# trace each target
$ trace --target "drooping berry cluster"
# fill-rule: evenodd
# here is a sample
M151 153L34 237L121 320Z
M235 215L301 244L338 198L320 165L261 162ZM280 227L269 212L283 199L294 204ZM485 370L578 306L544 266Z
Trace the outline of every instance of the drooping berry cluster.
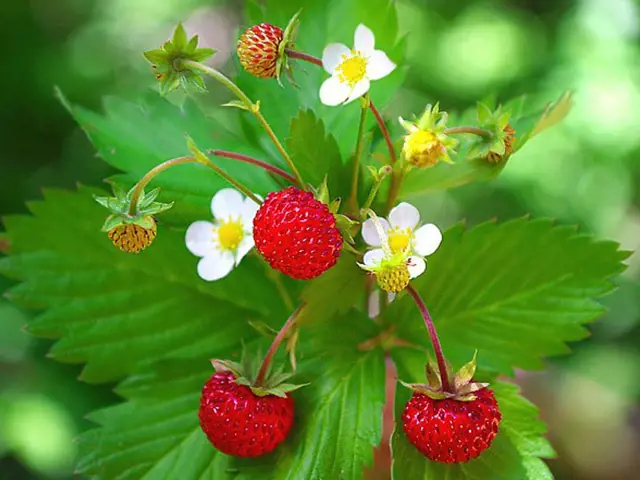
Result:
M258 396L247 386L237 384L235 375L229 371L215 374L205 383L202 392L199 411L200 425L212 445L225 454L246 458L261 456L274 450L287 436L294 423L294 402L291 396L287 393L285 398L274 395Z
M258 211L254 219L254 228L253 232L256 248L272 267L293 278L305 280L315 278L334 266L340 255L343 241L334 216L326 205L314 198L313 193L301 191L293 186L281 191L270 193Z
M439 462L450 463L466 462L478 456L489 447L497 434L501 416L493 391L485 388L476 392L472 401L461 401L454 399L434 399L416 391L405 407L402 417L404 432L412 444L429 459Z

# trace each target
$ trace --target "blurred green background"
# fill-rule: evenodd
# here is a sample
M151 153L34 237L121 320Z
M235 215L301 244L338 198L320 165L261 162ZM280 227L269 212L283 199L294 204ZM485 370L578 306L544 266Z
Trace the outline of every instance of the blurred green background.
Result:
M527 214L557 218L560 223L578 224L583 231L620 242L625 249L636 250L640 244L640 6L632 0L529 0L497 1L469 0L398 0L400 32L408 35L409 79L385 113L389 119L421 110L427 102L438 100L446 111L464 108L496 91L502 100L528 92L534 101L553 100L568 87L575 91L575 107L563 124L534 139L512 159L499 179L488 185L474 185L420 199L420 208L443 226L465 217L471 225L494 217L503 220ZM189 34L199 33L205 46L217 48L216 66L224 66L232 53L238 29L242 27L242 2L190 0L27 0L2 4L2 55L0 80L2 123L0 134L0 215L26 212L25 201L41 197L41 187L74 187L75 183L97 184L112 171L97 158L87 139L52 95L57 84L73 102L99 110L102 96L114 94L132 99L153 86L153 78L141 52L165 41L177 21L184 21ZM540 407L559 457L549 463L559 479L633 479L640 469L640 259L634 254L616 292L605 300L610 312L593 326L593 338L575 346L575 355L550 361L546 371L517 377L527 396ZM116 401L110 385L95 387L75 381L80 369L46 360L49 341L30 338L20 330L28 315L0 297L0 479L72 478L76 435L90 424L83 417L91 410ZM0 253L9 248L0 235ZM11 285L0 278L0 291Z

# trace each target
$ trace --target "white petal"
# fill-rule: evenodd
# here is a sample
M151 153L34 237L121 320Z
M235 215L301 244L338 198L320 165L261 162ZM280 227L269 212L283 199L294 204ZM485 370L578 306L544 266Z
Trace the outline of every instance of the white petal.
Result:
M253 220L260 206L250 198L246 197L244 200L242 208L241 217L242 222L244 227L246 231L252 231L253 227Z
M377 317L380 313L380 290L374 289L369 296L368 301L368 314L369 318L373 318Z
M365 77L356 84L351 91L347 100L345 103L348 103L359 98L363 95L369 91L370 85L370 80Z
M202 257L207 255L213 251L216 247L215 234L215 226L213 223L206 221L196 221L189 226L185 235L185 242L188 249L194 255Z
M376 227L375 223L373 219L367 219L362 225L362 236L364 240L368 245L373 246L379 247L382 243ZM387 232L390 228L389 224L386 219L382 218L378 218L381 226L384 232Z
M373 32L369 28L362 24L359 24L355 31L354 40L354 50L355 50L361 53L366 57L371 55L374 51L375 42L375 38Z
M230 217L236 218L236 219L240 217L243 209L243 196L237 190L230 188L226 188L218 191L214 196L211 203L211 208L214 218L221 220L226 220Z
M319 94L322 103L329 106L336 106L345 102L349 96L351 89L346 83L341 83L337 76L332 76L323 82Z
M240 262L254 246L254 241L252 235L246 235L242 240L238 246L236 252L235 263L237 266Z
M435 224L426 224L415 231L414 236L413 250L421 256L427 256L433 254L438 248L442 240L442 233Z
M384 51L376 50L370 56L367 63L367 76L372 80L378 80L388 75L396 68L396 64L391 61Z
M336 68L343 60L343 55L349 57L353 56L350 49L346 45L339 43L331 43L326 46L323 52L322 59L322 63L324 68L329 74L333 74Z
M369 266L375 266L380 264L385 255L384 251L381 249L374 249L366 252L363 258L364 265Z
M412 205L406 202L402 202L391 210L389 214L389 222L392 227L397 227L402 229L407 228L414 229L420 221L420 215L418 210Z
M198 262L197 269L198 276L207 281L212 281L221 279L230 273L234 265L234 257L229 251L219 251L217 250L204 257Z
M410 256L407 261L408 269L410 274L410 278L416 278L424 272L426 268L426 262L421 258L417 256Z

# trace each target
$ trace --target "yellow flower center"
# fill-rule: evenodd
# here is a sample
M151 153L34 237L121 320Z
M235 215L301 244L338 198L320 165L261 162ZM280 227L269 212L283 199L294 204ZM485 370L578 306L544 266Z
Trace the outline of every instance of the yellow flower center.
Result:
M238 220L229 219L226 221L222 221L217 228L218 239L222 249L232 251L236 249L244 237L244 229L242 223Z
M418 154L423 152L432 148L437 141L436 136L430 131L422 130L418 130L413 132L406 137L405 149L410 153Z
M388 239L389 247L393 253L397 253L405 251L409 246L412 239L412 232L410 228L401 229L397 228L392 228L388 233Z
M357 83L364 78L366 72L367 60L358 52L352 51L353 56L349 57L346 55L342 55L342 63L337 67L338 77L342 83L347 83L351 88Z
M405 137L405 141L403 149L407 159L412 165L420 167L435 165L439 159L446 151L439 140L433 132L426 130L416 130Z

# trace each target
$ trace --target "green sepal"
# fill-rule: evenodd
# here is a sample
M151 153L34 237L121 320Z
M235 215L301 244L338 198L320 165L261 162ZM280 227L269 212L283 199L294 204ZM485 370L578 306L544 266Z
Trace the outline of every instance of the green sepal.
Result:
M278 57L276 63L276 78L279 84L283 86L281 79L282 73L286 73L290 82L295 85L293 78L293 73L286 50L289 48L293 48L299 24L299 17L302 10L300 10L292 16L284 30L283 34L283 38L278 47Z
M319 187L314 189L314 196L317 200L326 205L329 205L330 201L330 194L328 186L328 178L325 174L323 181ZM334 213L336 212L331 212Z
M353 228L360 223L351 219L345 215L341 214L336 214L335 217L336 221L336 225L338 229L342 235L344 240L345 240L350 244L356 244L352 234Z
M458 391L463 387L470 383L472 379L475 374L476 368L477 350L476 350L471 361L464 365L455 375L453 380L454 388Z
M101 226L101 231L108 232L114 228L121 225L125 224L124 220L122 216L118 214L114 214L107 217L102 227Z
M437 363L433 358L429 357L425 369L425 371L428 384L435 390L440 390L442 387L441 379L439 369Z
M251 111L251 108L250 108L243 102L239 100L232 100L220 106L227 107L232 107L237 108L248 111Z
M178 24L174 32L171 40L165 42L160 49L153 49L142 53L152 65L159 83L160 94L164 95L181 87L187 89L194 86L197 91L206 91L206 87L199 71L191 68L185 68L182 62L186 60L201 62L212 56L216 51L209 48L197 48L199 38L196 34L189 40L182 24Z

